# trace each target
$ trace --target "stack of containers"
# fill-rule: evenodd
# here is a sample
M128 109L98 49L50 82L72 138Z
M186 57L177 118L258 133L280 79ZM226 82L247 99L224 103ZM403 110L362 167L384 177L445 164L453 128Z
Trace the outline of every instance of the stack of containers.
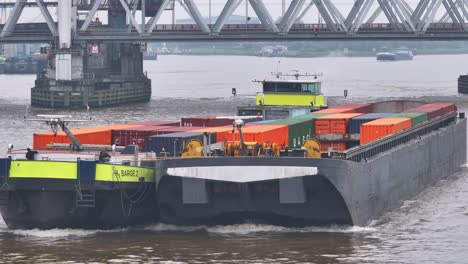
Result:
M383 118L390 117L394 115L393 113L368 113L370 114L366 114L351 118L349 125L349 134L360 134L360 129L362 124L375 120Z
M364 144L381 138L412 127L412 120L409 118L381 118L383 119L378 119L361 125L361 129L360 144Z
M361 132L361 125L368 122L382 118L389 117L393 116L395 114L391 113L368 113L370 114L366 114L359 116L355 117L350 120L349 127L349 134L360 134ZM354 141L356 142L348 142L347 144L347 148L351 148L356 146L359 145L359 141Z
M262 144L267 142L271 144L276 143L283 147L289 143L288 125L261 125L251 124L253 125L243 127L242 130L243 135L246 142L257 142L258 144ZM230 131L222 132L217 133L217 141L223 141L225 140L230 141L240 141L239 131L238 133L237 129L233 134L231 129Z
M140 151L146 151L146 142L147 138L151 136L156 135L171 133L173 133L169 131L175 127L169 126L142 126L138 127L112 130L112 141L114 145L121 146L134 145L138 145Z
M425 104L418 107L406 110L404 113L424 113L427 115L427 119L430 120L434 119L434 118L442 116L451 112L455 112L457 111L457 107L452 103L431 103L429 104Z
M235 120L232 118L227 117L223 118L219 118L213 115L206 115L208 116L203 116L183 117L181 120L181 126L186 127L214 127L221 126L232 125ZM261 121L261 120L260 116L259 118L247 119L243 119L244 122L248 123L250 122Z
M147 147L147 151L152 151L159 155L163 152L167 152L167 156L180 156L183 151L186 144L191 140L199 140L202 144L204 140L204 133L198 132L178 132L180 133L175 133L152 136L148 137ZM215 139L214 134L208 140L214 143Z
M215 140L210 143L221 142L224 140L220 137L217 136L222 134L220 133L232 133L233 129L233 127L232 125L228 125L226 126L212 127L208 127L196 129L191 131L191 132L202 133L206 133L213 134Z
M315 135L327 135L331 134L336 135L344 135L348 133L348 128L350 120L355 117L363 115L359 113L345 113L343 114L334 114L320 117L315 120ZM342 151L346 150L346 142L342 141L337 142L321 142L321 152L327 152L330 146L334 150Z
M128 125L114 125L94 127L82 128L75 129L71 130L72 133L77 139L81 144L112 145L112 130L127 129L131 128L138 127L137 125ZM67 135L63 131L59 131L55 137L52 132L40 133L35 133L33 136L33 145L34 149L40 149L45 147L49 144L58 143L62 143L71 144L71 142Z
M328 115L326 114L317 114L311 113L313 114L308 114L274 121L266 124L269 125L288 125L288 135L289 139L288 144L289 148L301 148L307 139L312 137L314 133L314 120L320 117Z

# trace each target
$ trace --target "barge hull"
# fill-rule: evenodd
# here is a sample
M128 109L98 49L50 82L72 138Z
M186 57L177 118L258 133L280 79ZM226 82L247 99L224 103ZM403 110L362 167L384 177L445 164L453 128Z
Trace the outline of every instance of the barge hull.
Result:
M23 188L12 191L1 191L2 202L0 209L1 214L8 227L14 229L28 229L37 228L41 229L64 228L106 229L151 223L157 220L157 209L154 202L154 183L140 183L106 190L102 189L94 191L94 206L81 206L77 204L77 193L71 184L65 190L63 181L55 182L49 180L47 185L43 185L38 188Z
M261 222L280 223L287 225L311 225L348 224L363 226L369 224L371 220L376 219L389 210L399 207L403 201L415 196L425 188L454 173L466 162L467 135L467 119L461 119L454 123L360 162L332 159L278 158L215 158L168 160L162 161L158 174L164 175L158 184L157 201L161 211L161 221L169 223L182 224L204 223L209 224L222 224L226 222L240 222L259 217ZM302 175L302 184L295 187L290 193L305 192L304 200L286 204L281 202L282 188L279 189L279 194L268 197L263 201L254 195L248 186L259 182L251 181L242 185L236 195L227 195L221 199L214 194L210 186L214 181L207 179L200 179L200 175L195 175L198 167L241 166L252 166L252 175L255 175L255 166L274 166L283 167L290 166L318 168L318 175ZM182 177L168 174L169 168L194 168L194 175ZM183 181L192 182L190 188L183 188ZM328 193L323 197L317 193L323 189ZM229 181L219 181L214 182L229 184ZM182 197L191 197L192 201ZM254 206L261 201L261 206ZM316 184L308 184L309 180Z

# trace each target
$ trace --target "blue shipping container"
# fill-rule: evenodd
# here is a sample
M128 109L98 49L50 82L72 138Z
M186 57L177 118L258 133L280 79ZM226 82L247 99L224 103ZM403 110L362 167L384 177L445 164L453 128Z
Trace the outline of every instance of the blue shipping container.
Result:
M365 123L382 118L391 117L389 116L396 115L393 113L368 113L370 114L365 114L351 119L349 125L349 133L352 134L360 134L360 126Z
M168 153L167 156L180 156L185 146L190 140L198 140L203 144L203 133L199 132L179 132L175 133L153 136L149 137L147 145L147 151L151 151L156 153L159 156L162 151ZM211 142L212 144L216 143L216 133L210 133L210 138L207 143Z

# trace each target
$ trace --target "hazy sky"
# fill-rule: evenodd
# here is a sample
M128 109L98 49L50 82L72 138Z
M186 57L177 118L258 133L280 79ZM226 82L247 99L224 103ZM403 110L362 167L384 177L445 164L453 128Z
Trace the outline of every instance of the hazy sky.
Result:
M42 16L37 8L25 8L25 13L20 17L20 22L36 22L43 21ZM282 0L263 0L274 19L282 15ZM354 0L331 0L345 17L346 17L352 7ZM212 16L218 16L227 1L228 0L211 0L211 4ZM203 16L209 17L209 6L210 0L195 0L195 2L199 8ZM304 22L309 23L317 22L318 18L318 13L316 8L314 7L303 20ZM176 7L176 19L189 18L189 16L178 4ZM160 23L171 23L172 11L166 11L161 18ZM244 1L234 13L236 15L246 16L246 6ZM420 0L406 0L407 3L414 8ZM387 21L383 14L382 14L376 22L385 22ZM249 7L249 16L256 16L251 7ZM51 14L55 17L56 11L54 7L50 9ZM106 17L104 13L100 13L101 20L105 21ZM441 16L444 11L443 6L441 6L439 16ZM378 6L377 2L376 0L371 12ZM287 7L292 0L286 0L286 5ZM14 2L11 0L0 0L2 2ZM4 17L1 17L2 21L4 21Z

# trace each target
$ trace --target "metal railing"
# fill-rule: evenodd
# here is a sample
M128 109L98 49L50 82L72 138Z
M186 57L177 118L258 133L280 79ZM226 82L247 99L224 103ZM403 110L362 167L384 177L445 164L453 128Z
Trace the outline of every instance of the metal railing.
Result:
M457 112L453 112L434 119L428 122L423 123L414 127L380 139L349 149L343 152L331 152L330 154L331 158L349 160L359 162L365 159L367 159L398 146L432 132L440 128L448 126L451 123L455 122L457 118Z

